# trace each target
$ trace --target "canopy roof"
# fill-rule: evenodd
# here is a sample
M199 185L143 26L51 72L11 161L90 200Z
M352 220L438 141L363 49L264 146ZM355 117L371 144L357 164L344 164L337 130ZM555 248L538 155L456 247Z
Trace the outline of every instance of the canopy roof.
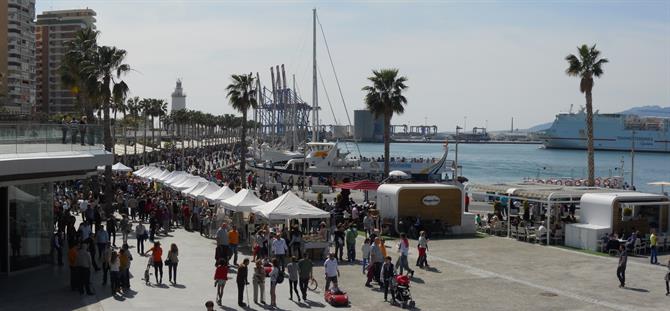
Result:
M159 181L165 182L169 179L174 178L172 177L179 176L181 174L183 174L183 172L179 171L172 171L167 175L160 178L159 177Z
M160 180L163 178L167 177L171 172L167 170L163 170L163 171L155 173L152 174L147 177L154 179L159 180Z
M118 162L112 166L112 171L127 172L129 172L133 170L129 167L125 165L120 162Z
M221 201L222 203L227 209L239 212L251 212L253 207L267 203L255 196L252 192L247 189L241 189L238 193L231 197L225 200Z
M579 202L582 196L587 193L601 193L626 192L625 190L593 187L575 187L556 185L552 185L529 183L500 183L496 184L467 184L466 191L472 193L477 193L488 194L496 196L501 196L524 200L546 202L550 201L556 203L575 203Z
M227 199L235 195L235 192L228 187L229 186L225 186L223 187L222 187L216 191L209 194L205 195L205 198L212 201L222 201Z
M336 185L337 188L347 189L354 190L375 190L379 187L379 183L375 182L376 181L364 180L359 180L361 181L357 181Z
M207 181L198 181L197 184L195 184L188 188L181 191L184 194L191 195L195 196L192 194L200 191L206 187L208 183Z
M253 212L269 220L295 219L312 218L329 218L331 214L314 206L296 196L292 191L289 191L276 199L259 206L252 207Z
M190 174L184 172L184 173L174 176L165 180L164 182L169 185L172 186L176 185L194 176Z
M134 172L133 174L140 177L144 177L149 174L155 173L156 171L160 171L160 169L156 167L152 166L147 166Z
M198 190L196 190L190 193L190 195L194 196L200 199L204 199L207 194L213 193L217 191L221 188L216 183L212 182L208 182L205 187L202 188Z
M202 182L208 182L204 178L196 176L188 176L188 178L182 180L174 184L171 184L172 187L178 190L185 190L194 186L197 185Z

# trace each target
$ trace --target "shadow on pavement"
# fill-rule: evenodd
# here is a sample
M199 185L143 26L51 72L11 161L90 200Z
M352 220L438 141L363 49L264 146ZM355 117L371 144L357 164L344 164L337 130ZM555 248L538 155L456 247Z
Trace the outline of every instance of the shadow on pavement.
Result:
M647 293L649 292L649 290L640 288L637 288L625 287L626 291L627 290L638 292Z

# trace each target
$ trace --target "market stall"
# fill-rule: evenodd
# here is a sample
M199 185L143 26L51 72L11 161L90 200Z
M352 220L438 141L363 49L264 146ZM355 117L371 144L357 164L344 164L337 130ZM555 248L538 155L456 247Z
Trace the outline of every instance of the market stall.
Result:
M252 207L252 212L257 215L259 220L265 220L271 222L281 222L287 225L290 220L329 219L331 214L314 206L296 196L293 192L289 191L276 199L258 206ZM328 241L321 235L317 233L312 233L309 226L300 226L303 230L303 241L302 250L310 254L314 258L321 258L327 251L329 247Z

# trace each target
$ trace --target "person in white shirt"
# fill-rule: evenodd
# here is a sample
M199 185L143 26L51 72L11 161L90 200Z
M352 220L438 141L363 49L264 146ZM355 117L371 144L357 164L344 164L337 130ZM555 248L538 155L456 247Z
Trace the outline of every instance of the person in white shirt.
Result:
M371 245L370 244L371 240L367 237L361 247L362 254L363 258L362 265L362 273L365 274L367 266L368 266L371 249Z
M278 260L280 269L282 273L284 272L285 262L285 257L287 250L288 252L288 247L285 241L281 236L280 234L275 234L272 241L272 252L274 256Z
M338 263L334 253L330 253L328 259L324 262L325 276L326 279L325 290L330 290L331 281L335 287L337 287L337 279L340 274L338 267Z
M351 218L354 223L357 223L359 217L359 213L357 207L355 206L353 206L351 213Z
M401 274L403 274L403 269L407 270L408 275L414 276L414 270L410 269L408 263L409 241L407 238L405 233L400 233L400 240L398 244L398 249L400 253L395 269L399 269Z
M135 228L135 233L137 241L137 248L138 254L144 254L144 242L146 235L146 228L140 221Z
M543 243L546 242L547 234L547 230L543 222L538 228L536 232L536 238L539 242Z

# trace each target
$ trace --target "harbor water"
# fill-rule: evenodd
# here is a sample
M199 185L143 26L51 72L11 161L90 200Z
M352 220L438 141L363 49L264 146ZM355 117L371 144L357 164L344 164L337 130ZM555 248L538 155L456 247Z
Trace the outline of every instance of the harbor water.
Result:
M586 150L562 150L541 148L541 145L513 144L458 144L458 158L459 164L462 168L462 175L466 177L472 182L483 183L506 182L516 182L521 181L525 178L538 178L542 179L557 178L585 178L587 173L586 164ZM635 152L634 184L639 191L660 192L660 187L647 185L647 183L657 181L670 181L670 154L664 153L655 153ZM596 176L607 177L621 175L621 162L623 158L624 170L623 175L625 180L630 183L631 173L631 152L601 151L596 151L595 155L596 171ZM439 158L443 155L445 145L430 143L391 143L390 152L392 157ZM379 157L383 155L383 143L358 143L361 155L365 157ZM359 153L354 143L339 143L342 152L349 152L353 155ZM453 160L455 156L455 144L451 143L449 147L448 159Z

